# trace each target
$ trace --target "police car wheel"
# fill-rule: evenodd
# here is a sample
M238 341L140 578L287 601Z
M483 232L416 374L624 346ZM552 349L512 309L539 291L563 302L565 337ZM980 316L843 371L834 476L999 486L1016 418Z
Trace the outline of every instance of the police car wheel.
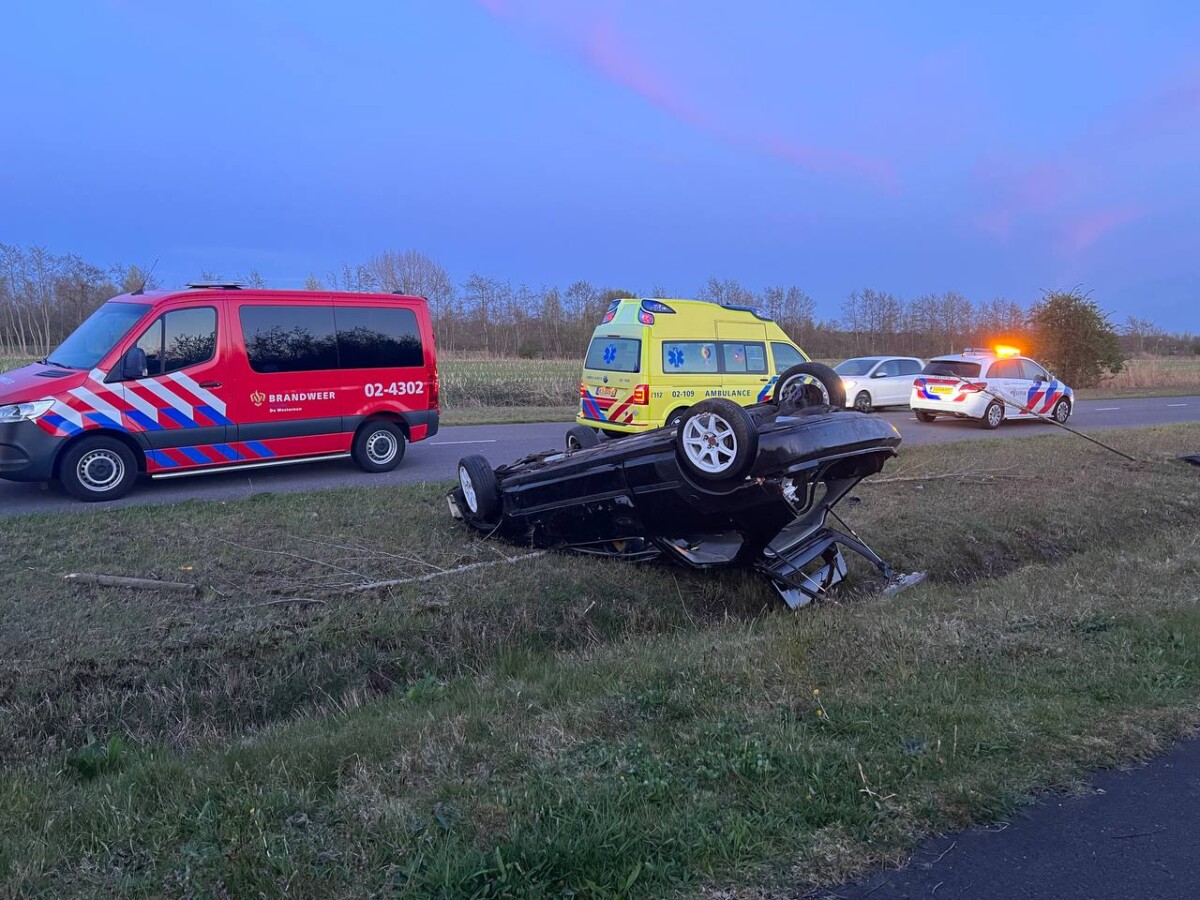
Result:
M866 391L861 391L855 396L854 407L858 412L868 413L872 411L873 406L870 394Z
M1004 413L1003 406L997 401L992 401L985 410L984 414L980 420L981 427L988 430L992 430L998 428L1002 422L1004 417Z
M597 432L590 427L579 425L574 425L567 430L565 443L567 451L574 451L594 447L600 445L600 438Z
M936 414L923 410L913 410L918 421L924 423L930 423L936 420Z
M1071 406L1069 401L1065 399L1061 399L1055 406L1053 412L1053 419L1060 424L1065 424L1069 419L1071 412Z
M677 457L681 466L687 473L705 481L718 482L739 480L747 473L757 457L759 432L750 416L742 407L730 400L715 398L700 402L687 411L675 433Z
M781 375L775 385L771 399L778 407L785 404L803 407L824 404L836 407L844 407L846 399L844 386L839 375L830 367L819 363L807 362L790 367Z
M471 455L461 459L458 466L458 491L461 495L467 510L472 517L488 522L494 521L500 512L501 506L498 482L493 469L486 459L479 455Z
M374 419L364 423L357 432L352 447L352 459L362 470L373 473L380 473L393 470L401 463L405 449L405 437L400 427L389 421L381 419Z
M114 438L98 436L84 439L69 448L61 462L59 470L60 480L64 490L74 498L87 502L111 501L124 496L134 487L138 474L138 465L134 453L122 442Z

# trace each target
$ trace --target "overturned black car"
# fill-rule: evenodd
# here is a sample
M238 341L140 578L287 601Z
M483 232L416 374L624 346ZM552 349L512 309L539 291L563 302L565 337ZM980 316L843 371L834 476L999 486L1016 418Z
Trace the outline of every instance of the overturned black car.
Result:
M847 574L842 546L863 556L885 576L891 590L920 579L916 574L901 578L848 528L845 532L826 526L832 508L862 479L879 472L902 440L896 428L881 418L845 409L841 379L828 367L807 362L789 369L778 381L771 402L744 408L726 399L707 399L693 406L674 427L602 442L592 430L576 426L567 433L567 450L536 453L495 469L481 456L463 457L458 468L458 484L449 495L451 513L480 531L525 544L638 560L664 558L693 567L750 566L765 575L793 609L820 597Z

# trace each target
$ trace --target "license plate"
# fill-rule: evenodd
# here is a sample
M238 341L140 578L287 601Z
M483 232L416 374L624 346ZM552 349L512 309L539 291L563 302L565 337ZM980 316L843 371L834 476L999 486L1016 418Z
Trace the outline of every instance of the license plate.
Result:
M597 389L597 395L606 398L615 398L617 395L617 391L615 387L602 386Z
M946 395L953 393L953 388L948 386L931 386L930 391L935 394Z

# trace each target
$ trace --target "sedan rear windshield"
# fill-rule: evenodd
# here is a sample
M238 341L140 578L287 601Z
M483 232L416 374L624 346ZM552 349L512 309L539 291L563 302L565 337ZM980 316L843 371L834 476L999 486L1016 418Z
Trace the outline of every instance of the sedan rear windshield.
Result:
M641 341L637 339L612 337L595 337L590 344L584 365L586 369L605 371L635 373L640 371Z
M929 375L956 376L966 379L976 378L980 375L981 367L979 363L961 360L938 360L930 360L922 370L922 374Z

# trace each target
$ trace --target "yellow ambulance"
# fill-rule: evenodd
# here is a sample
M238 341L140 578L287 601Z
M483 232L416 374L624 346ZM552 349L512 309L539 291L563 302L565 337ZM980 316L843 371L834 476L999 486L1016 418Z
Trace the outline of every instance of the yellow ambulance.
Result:
M768 400L779 376L792 366L810 360L766 313L754 308L687 299L625 299L613 300L593 334L582 369L578 423L613 435L643 432L676 421L688 408L706 398L723 397L745 406Z

